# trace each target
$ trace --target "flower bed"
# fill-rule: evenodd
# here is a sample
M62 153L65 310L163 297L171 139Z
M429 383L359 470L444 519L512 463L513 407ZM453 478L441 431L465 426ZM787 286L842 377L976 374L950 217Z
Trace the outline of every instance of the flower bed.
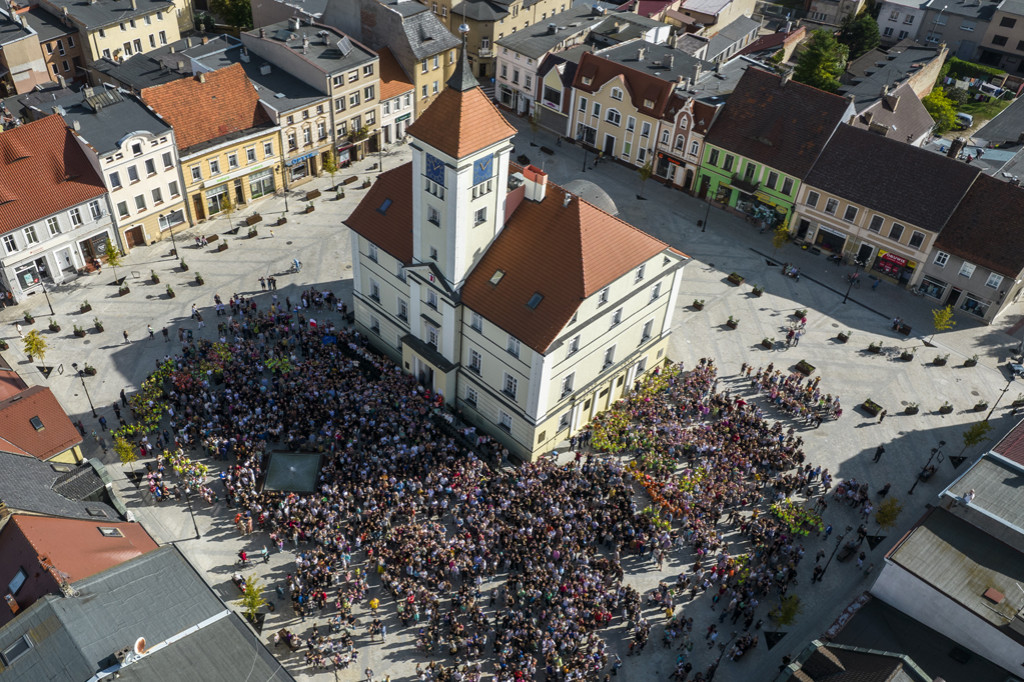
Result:
M873 416L877 416L883 409L883 408L872 400L868 399L864 401L862 406L867 412Z

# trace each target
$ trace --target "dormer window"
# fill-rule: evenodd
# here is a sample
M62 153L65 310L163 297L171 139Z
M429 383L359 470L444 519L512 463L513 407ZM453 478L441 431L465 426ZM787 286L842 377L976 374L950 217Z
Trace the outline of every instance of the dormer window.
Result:
M618 101L622 101L623 97L623 91L619 88L613 87L610 94L611 98Z
M582 84L588 86L592 84L592 78L587 76L582 76L581 79Z

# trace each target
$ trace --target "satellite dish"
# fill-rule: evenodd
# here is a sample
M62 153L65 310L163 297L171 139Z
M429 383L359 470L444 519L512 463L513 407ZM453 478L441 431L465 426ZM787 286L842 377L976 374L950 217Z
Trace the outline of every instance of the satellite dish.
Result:
M135 654L141 655L145 653L146 649L146 641L144 637L139 637L133 646L133 650Z

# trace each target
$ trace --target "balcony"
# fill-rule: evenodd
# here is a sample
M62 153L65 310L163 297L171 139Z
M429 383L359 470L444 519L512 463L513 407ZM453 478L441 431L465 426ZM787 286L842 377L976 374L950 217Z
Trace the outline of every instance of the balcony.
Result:
M476 55L480 58L490 58L494 56L494 52L493 48L489 47L479 47Z
M745 193L752 194L757 191L760 183L756 181L749 180L737 173L732 175L731 184Z

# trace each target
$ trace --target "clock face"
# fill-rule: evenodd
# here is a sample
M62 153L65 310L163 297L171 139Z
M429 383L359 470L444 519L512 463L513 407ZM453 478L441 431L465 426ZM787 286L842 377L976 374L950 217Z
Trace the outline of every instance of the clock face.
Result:
M486 157L475 162L473 168L473 184L477 185L491 177L493 170L493 157Z
M426 158L426 174L427 178L440 185L444 186L445 166L441 160L427 153Z

